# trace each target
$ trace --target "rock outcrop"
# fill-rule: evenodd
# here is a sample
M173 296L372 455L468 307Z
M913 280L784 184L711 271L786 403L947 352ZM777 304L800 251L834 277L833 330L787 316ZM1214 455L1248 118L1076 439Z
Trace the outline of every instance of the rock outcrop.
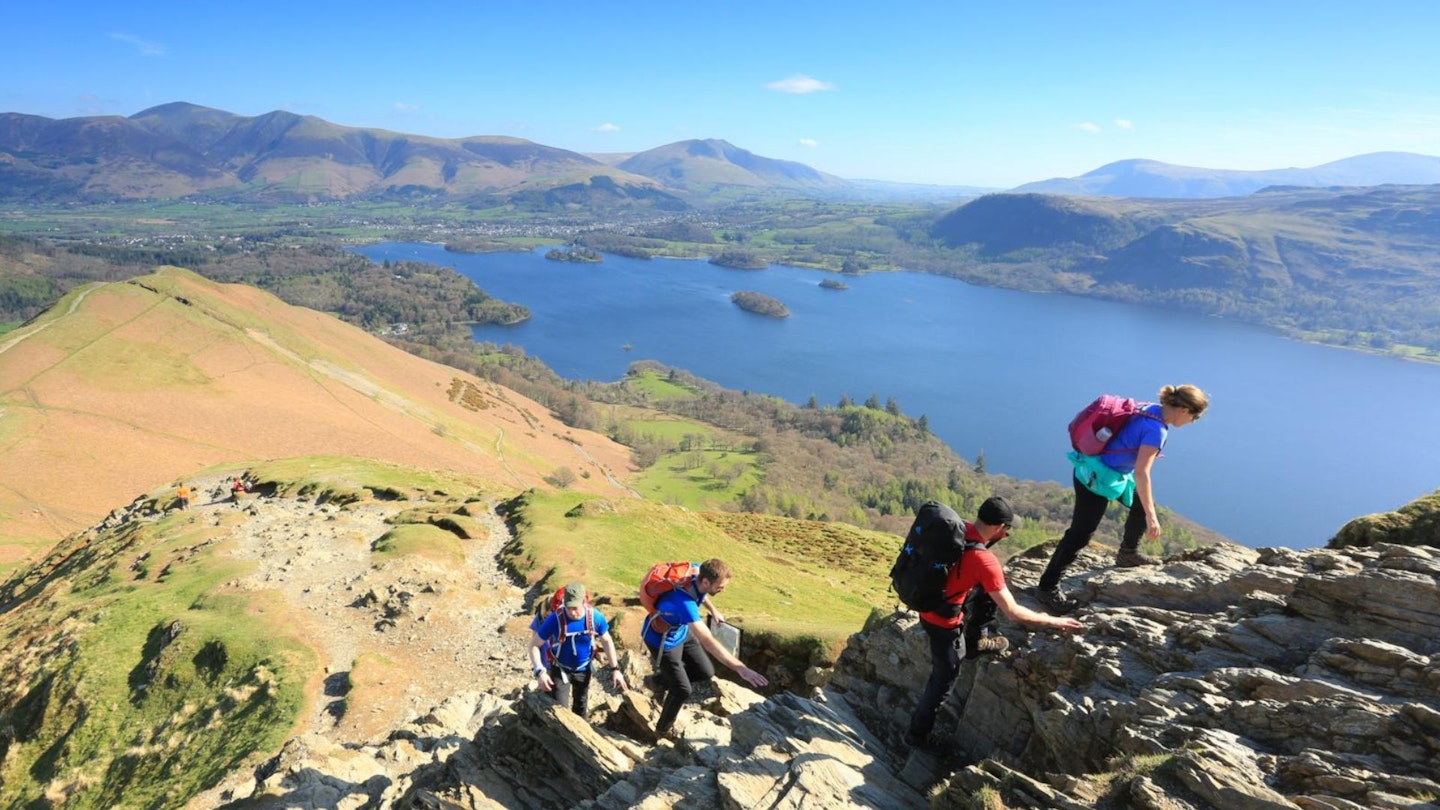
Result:
M1423 546L1258 551L1227 544L1194 551L1149 569L1112 569L1100 555L1082 554L1075 581L1085 633L1065 637L1002 623L1010 651L968 663L940 721L965 757L955 762L907 751L898 741L928 670L927 645L912 613L894 612L853 637L824 687L764 697L723 679L703 690L681 715L682 740L656 742L647 734L657 706L643 690L620 696L595 684L589 724L535 691L459 697L374 745L340 748L294 739L260 774L229 784L228 807L593 808L875 808L1004 806L1182 808L1435 808L1440 782L1440 551ZM1024 599L1046 560L1043 548L1008 565L1011 587ZM626 655L622 662L637 684L642 669Z
M1227 544L1194 551L1152 569L1110 569L1100 558L1085 554L1079 580L1085 633L1063 637L1006 626L1011 652L967 665L949 705L955 744L974 760L987 760L947 780L944 795L969 795L985 787L1045 806L1217 807L1430 807L1440 793L1440 554L1433 547L1388 545L1336 550L1247 549ZM928 673L926 645L909 615L896 614L853 641L841 659L834 682L872 727L894 739L914 705L914 689ZM1046 561L1042 553L1010 561L1011 588L1033 583Z
M1352 546L1369 546L1378 543L1386 543L1404 545L1435 545L1440 537L1440 489L1430 495L1418 499L1395 511L1362 516L1347 523L1327 545L1332 548L1342 548Z

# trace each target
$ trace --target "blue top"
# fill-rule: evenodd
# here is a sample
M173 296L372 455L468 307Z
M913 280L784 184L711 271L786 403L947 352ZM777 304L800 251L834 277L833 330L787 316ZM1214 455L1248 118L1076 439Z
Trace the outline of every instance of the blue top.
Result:
M1163 413L1161 404L1149 404L1131 416L1107 444L1107 449L1098 456L1106 466L1120 473L1133 473L1139 448L1147 446L1162 450L1168 434L1168 429L1163 420ZM1149 414L1155 418L1148 418L1141 414Z
M586 631L586 621L584 615L577 619L569 619L567 615L566 637L563 644L556 645L559 633L559 619L565 613L563 608L549 614L535 629L536 635L550 643L557 662L562 668L573 671L583 671L590 666L594 650L594 639ZM608 634L608 623L603 615L597 610L590 608L593 615L595 637Z
M701 620L699 598L688 588L677 588L662 595L656 602L657 615L671 627L663 637L663 649L671 649L684 643L688 636L688 624ZM651 622L647 619L642 636L644 644L653 650L661 647L661 636L652 626Z

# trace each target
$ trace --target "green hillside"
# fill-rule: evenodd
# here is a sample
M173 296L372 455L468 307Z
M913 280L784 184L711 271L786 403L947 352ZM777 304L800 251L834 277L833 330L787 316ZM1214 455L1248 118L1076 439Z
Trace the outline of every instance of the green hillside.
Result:
M1351 189L1270 189L1250 196L1212 200L1118 200L1026 194L991 195L962 206L937 220L929 234L966 259L957 264L931 259L925 266L964 278L1008 286L1069 291L1118 300L1186 310L1267 325L1305 339L1408 356L1440 357L1440 213L1440 186L1383 186Z
M138 499L120 525L70 536L39 563L19 571L0 587L0 729L0 779L6 806L44 806L42 796L69 793L66 808L173 806L278 746L321 698L314 686L327 669L303 608L289 599L282 580L262 589L244 585L258 565L235 556L235 536L266 531L248 511L209 505L203 511L148 513L170 494L167 488ZM544 592L576 578L585 579L607 612L618 619L621 639L636 628L634 590L641 574L657 560L723 557L737 572L721 603L726 613L774 651L793 647L826 656L863 625L874 606L886 606L884 573L893 555L894 537L840 525L742 515L704 515L634 499L602 499L570 492L531 490L507 500L504 510L516 534L506 553L515 569ZM323 506L329 514L392 504L391 516L369 544L372 569L453 571L472 544L471 516L498 492L481 479L350 459L313 457L257 465L246 470L256 500ZM363 669L381 666L391 647L358 648L350 682L364 683ZM327 541L317 516L311 543ZM465 600L464 592L449 592L441 598Z

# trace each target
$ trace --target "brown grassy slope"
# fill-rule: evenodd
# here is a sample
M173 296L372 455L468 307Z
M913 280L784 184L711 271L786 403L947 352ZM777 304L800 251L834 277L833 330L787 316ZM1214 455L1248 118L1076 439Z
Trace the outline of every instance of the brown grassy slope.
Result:
M575 489L616 494L621 488L606 477L628 473L628 450L599 435L566 428L535 403L507 389L405 353L328 315L288 305L253 287L215 284L179 268L162 268L155 274L126 282L77 289L40 318L0 338L0 546L0 566L36 554L67 533L87 527L140 492L217 463L321 454L353 456L480 475L504 487L531 488L561 465L580 473Z

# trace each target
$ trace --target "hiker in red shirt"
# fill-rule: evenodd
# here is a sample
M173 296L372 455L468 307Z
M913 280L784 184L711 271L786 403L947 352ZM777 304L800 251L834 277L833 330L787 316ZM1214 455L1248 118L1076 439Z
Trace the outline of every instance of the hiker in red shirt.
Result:
M1018 604L1006 584L1002 565L988 547L1007 535L1015 517L1012 507L1003 497L995 496L986 500L979 508L976 521L965 525L966 540L984 543L986 547L964 553L959 563L951 567L945 590L946 600L955 605L964 604L972 589L978 586L986 597L1010 620L1070 632L1081 631L1082 625L1076 619L1049 616ZM907 745L936 753L948 753L950 747L932 733L937 711L958 677L960 664L967 655L965 612L951 618L936 613L921 612L919 624L929 638L932 666L930 676L919 700L904 738ZM1009 642L1002 636L978 639L980 622L975 622L974 638L969 639L973 652L1004 652Z

